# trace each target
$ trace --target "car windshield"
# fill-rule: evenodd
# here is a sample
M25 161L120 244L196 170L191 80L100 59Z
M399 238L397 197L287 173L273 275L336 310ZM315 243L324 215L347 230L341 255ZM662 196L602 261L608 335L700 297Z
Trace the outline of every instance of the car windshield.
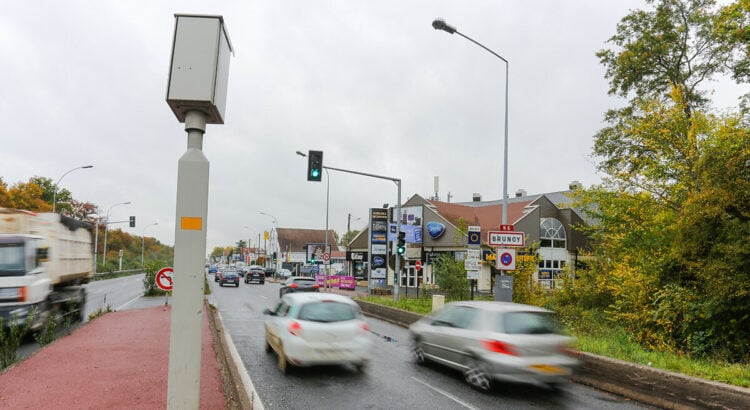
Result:
M298 319L317 322L337 322L351 320L355 319L357 316L356 308L353 306L348 304L330 301L320 301L322 302L309 303L304 305L299 312Z
M496 330L500 331L501 328L504 333L513 334L558 334L562 333L562 328L556 314L549 312L510 312L499 316L499 320L496 324Z

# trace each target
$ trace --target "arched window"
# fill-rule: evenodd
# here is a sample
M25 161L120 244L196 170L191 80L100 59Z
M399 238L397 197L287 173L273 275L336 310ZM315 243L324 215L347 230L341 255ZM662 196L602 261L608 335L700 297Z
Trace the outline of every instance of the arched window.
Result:
M560 221L555 218L540 218L540 247L547 248L566 248L566 233L564 227Z

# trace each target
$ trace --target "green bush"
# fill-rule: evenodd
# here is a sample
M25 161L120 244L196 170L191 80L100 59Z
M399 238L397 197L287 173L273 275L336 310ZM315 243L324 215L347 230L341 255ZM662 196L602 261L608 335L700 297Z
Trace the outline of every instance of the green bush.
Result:
M144 289L144 296L162 296L168 293L158 288L155 281L156 275L160 269L166 266L164 262L160 261L150 261L144 264L144 277L143 281Z
M7 328L0 317L0 369L3 369L13 364L18 358L17 351L21 344L23 338L30 330L36 310L32 309L26 320L22 324L18 324L15 316Z

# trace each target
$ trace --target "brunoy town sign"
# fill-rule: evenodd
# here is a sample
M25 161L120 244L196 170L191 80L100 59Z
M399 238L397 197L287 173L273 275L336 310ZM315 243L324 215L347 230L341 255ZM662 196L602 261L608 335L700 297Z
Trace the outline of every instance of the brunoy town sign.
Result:
M524 247L525 243L524 241L525 237L523 232L494 231L488 231L488 245L492 247Z

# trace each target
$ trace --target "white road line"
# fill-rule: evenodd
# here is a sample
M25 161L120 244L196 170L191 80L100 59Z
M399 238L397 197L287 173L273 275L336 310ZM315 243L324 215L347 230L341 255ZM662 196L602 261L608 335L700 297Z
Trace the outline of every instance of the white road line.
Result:
M121 310L140 298L142 296L137 296L114 310L118 311Z
M410 378L414 380L439 393L445 396L463 406L470 409L476 410L478 409L463 401L459 399L455 396L441 389L435 387L421 380L414 377Z

